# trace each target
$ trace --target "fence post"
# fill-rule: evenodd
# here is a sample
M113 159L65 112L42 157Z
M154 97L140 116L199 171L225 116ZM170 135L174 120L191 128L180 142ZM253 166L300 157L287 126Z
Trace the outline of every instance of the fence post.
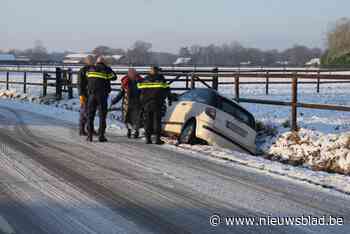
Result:
M9 73L7 70L6 77L6 90L9 90Z
M317 82L317 93L321 92L320 91L320 71L318 71Z
M219 79L218 74L219 69L217 67L213 69L213 73L214 73L213 77L212 86L213 89L218 90L219 83Z
M57 100L61 100L62 98L62 72L61 68L57 67L56 68L56 98Z
M298 90L298 82L297 73L295 73L292 79L292 87L291 108L292 106L291 113L291 131L295 132L298 130L297 121L297 104L298 100L297 96Z
M48 75L45 71L43 74L43 97L47 96L47 81Z
M193 73L191 77L191 89L195 89L195 74Z
M240 98L239 82L239 75L238 73L235 77L235 99L238 103Z
M68 70L68 99L72 99L73 97L73 75L72 70L70 67Z
M266 75L266 79L265 88L266 95L269 95L269 72L267 71Z
M24 77L23 82L23 93L26 93L27 91L27 72L24 72L24 76L23 79Z
M186 77L186 88L188 91L189 87L189 75L187 72Z

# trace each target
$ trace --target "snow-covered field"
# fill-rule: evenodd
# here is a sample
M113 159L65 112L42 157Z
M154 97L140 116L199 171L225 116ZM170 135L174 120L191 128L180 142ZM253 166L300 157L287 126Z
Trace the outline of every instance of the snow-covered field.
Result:
M350 175L350 113L342 112L320 110L298 109L298 124L301 129L298 135L292 134L289 130L289 125L290 107L285 107L250 104L241 104L253 113L262 128L258 142L259 149L265 153L269 159L271 159L295 165L300 165L312 169L346 174ZM316 84L303 84L299 86L299 101L311 103L321 103L343 105L350 106L350 84L322 84L320 94L316 93ZM291 93L290 85L270 85L270 94L265 96L265 85L242 85L240 96L246 98L267 99L285 101L290 100ZM14 98L39 103L43 101L37 97L41 95L41 87L29 86L28 91L29 95L21 94L22 87L18 85L11 85L11 92L4 91L5 85L0 83L0 96L8 98ZM50 105L70 110L79 111L79 103L78 99L50 103ZM234 93L234 88L229 85L221 87L219 91L226 96L233 97ZM40 74L34 74L28 78L32 82L40 82L41 78ZM214 149L219 152L226 151L223 149ZM47 91L53 93L54 89L52 88ZM254 79L257 81L263 81L263 79ZM0 72L0 78L4 76ZM200 147L206 148L203 146L195 146ZM16 79L15 75L12 79Z

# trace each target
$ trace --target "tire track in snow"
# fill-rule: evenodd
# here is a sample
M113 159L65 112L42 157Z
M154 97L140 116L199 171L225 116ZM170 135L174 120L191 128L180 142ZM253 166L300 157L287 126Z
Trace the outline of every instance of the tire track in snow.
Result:
M25 154L11 149L7 144L1 143L0 171L8 173L9 180L0 183L4 189L13 200L27 210L28 214L26 218L35 222L30 216L33 214L40 218L40 224L44 226L42 230L45 230L51 233L143 233L147 230L140 231L140 227L120 216L111 210L80 191L73 187L62 178L53 176L47 169L36 162ZM32 144L25 145L20 140L11 145L25 150L23 152L27 153ZM12 136L4 135L2 130L1 135L2 142L8 143L13 140Z

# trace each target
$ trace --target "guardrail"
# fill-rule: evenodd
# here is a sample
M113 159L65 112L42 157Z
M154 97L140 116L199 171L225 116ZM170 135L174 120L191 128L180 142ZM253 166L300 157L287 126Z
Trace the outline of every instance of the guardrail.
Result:
M297 114L298 108L320 109L324 110L343 111L350 112L350 107L346 106L320 104L299 102L298 97L298 85L315 84L316 93L319 93L322 85L323 84L350 83L350 74L337 74L340 72L348 72L343 70L333 70L312 69L302 70L298 69L278 70L273 69L267 70L258 69L252 70L239 70L229 69L223 70L215 68L210 70L204 68L200 71L187 68L182 70L178 69L165 68L162 73L167 77L168 84L182 83L181 86L171 86L174 91L183 91L196 88L199 83L202 87L211 88L217 90L223 86L233 86L234 92L234 99L238 102L282 106L291 106L291 128L294 132L298 129L297 122ZM77 84L73 82L73 77L78 72L71 69L56 68L56 71L0 71L5 74L5 80L0 79L0 83L5 83L8 90L10 85L23 85L23 93L27 93L27 86L42 86L43 90L42 95L47 96L47 87L56 87L56 100L61 100L63 92L68 92L68 98L73 98L73 89L77 87ZM291 100L288 102L282 101L241 98L240 93L240 85L253 85L263 85L266 95L269 95L270 85L279 84L291 84ZM42 74L42 82L27 82L28 73ZM10 81L10 76L13 72L16 76L17 80L22 72L23 81ZM120 82L112 82L113 91L118 91L120 86ZM115 71L117 75L126 75L127 69ZM140 75L146 75L146 69L140 71ZM257 77L264 81L256 81Z

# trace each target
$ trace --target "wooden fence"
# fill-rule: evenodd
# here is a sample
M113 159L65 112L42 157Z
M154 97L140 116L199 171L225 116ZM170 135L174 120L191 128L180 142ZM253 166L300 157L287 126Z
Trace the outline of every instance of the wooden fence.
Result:
M350 74L338 74L343 70L339 69L326 70L314 69L301 70L299 69L287 69L278 70L274 69L268 70L260 69L240 70L228 69L222 70L216 69L194 69L187 68L183 69L164 69L162 73L167 77L167 81L171 86L173 91L183 91L196 88L200 85L201 87L212 88L216 90L223 86L231 86L234 91L234 99L238 102L280 106L291 106L291 127L293 131L297 131L297 114L298 108L304 108L350 112L350 106L345 106L299 102L298 97L298 88L300 85L315 84L315 92L319 93L323 84L350 83ZM56 71L8 71L0 70L6 77L0 76L0 83L6 84L6 90L10 89L10 85L23 85L23 93L27 93L27 86L42 86L43 90L41 95L46 96L48 87L54 87L57 100L62 99L62 93L67 92L69 98L73 98L73 89L77 87L77 84L73 82L73 77L78 72L68 69L56 68ZM240 94L240 89L241 85L261 85L264 89L266 95L269 95L270 87L277 84L288 84L291 88L291 96L290 101L282 101L259 99L242 98ZM40 74L42 77L42 82L28 82L28 74ZM117 81L112 83L113 91L118 91L121 84ZM126 69L124 71L116 70L117 76L126 75ZM17 81L10 81L10 78L14 74ZM145 75L146 71L140 71L140 75ZM255 81L258 77L260 81ZM22 77L22 81L18 80ZM177 84L181 83L181 85L174 85Z

